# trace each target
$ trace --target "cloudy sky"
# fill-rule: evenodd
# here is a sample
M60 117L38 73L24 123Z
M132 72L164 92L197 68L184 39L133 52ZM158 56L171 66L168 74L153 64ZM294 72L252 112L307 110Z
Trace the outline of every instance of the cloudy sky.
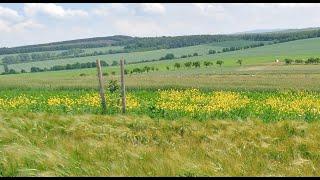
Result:
M144 36L166 36L200 34L224 34L259 29L274 29L316 27L320 26L320 14L319 12L320 4L300 4L290 3L268 4L262 3L258 4L225 4L221 3L213 4L191 4L160 4L156 3L142 4L126 4L114 3L97 4L79 3L81 4L67 3L61 4L47 3L39 4L26 3L10 4L0 3L0 47L8 47L75 39L82 38L117 35Z

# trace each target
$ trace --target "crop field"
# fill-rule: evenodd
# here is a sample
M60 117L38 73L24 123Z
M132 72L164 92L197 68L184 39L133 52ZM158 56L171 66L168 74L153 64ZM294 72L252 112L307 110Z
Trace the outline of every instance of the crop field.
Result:
M9 67L18 71L24 70L29 71L32 66L43 68L45 67L49 68L55 65L61 65L70 64L78 62L82 63L87 62L92 62L96 60L96 59L100 59L105 61L110 64L114 61L118 61L121 57L125 58L127 62L131 62L147 60L158 59L164 56L168 53L173 53L177 57L190 54L196 53L204 57L202 59L208 57L208 51L212 49L217 51L221 51L225 47L230 47L227 45L234 45L241 46L259 43L261 41L241 41L237 42L229 41L231 42L222 42L214 43L203 45L192 46L180 48L169 49L165 49L149 51L136 52L128 53L110 54L106 55L94 56L75 58L71 58L51 60L44 61L38 62L32 62L15 64L9 65ZM86 52L90 52L103 50L116 49L122 49L121 45L116 47L91 48L87 49L86 48ZM200 59L196 57L194 58L184 58L187 59Z
M0 147L1 151L0 158L0 176L7 176L319 176L320 168L319 140L320 136L319 131L320 126L319 121L309 122L287 120L270 123L264 123L259 120L238 121L224 120L191 121L187 119L177 121L155 120L144 116L122 115L111 116L107 115L61 115L41 113L18 113L0 112Z
M9 66L9 68L12 68L18 71L22 69L29 71L32 66L43 68L45 67L49 68L55 65L64 65L68 63L70 64L78 62L82 63L87 62L93 62L97 59L100 59L105 61L110 64L114 61L118 61L121 57L125 58L128 62L132 62L146 60L159 59L159 58L164 56L168 53L172 53L176 56L179 57L182 55L188 54L192 54L196 52L200 54L208 53L209 49L221 50L222 48L223 47L218 47L207 45L201 45L197 46L187 47L182 48L170 49L166 49L150 51L137 52L112 54L96 56L85 57L75 58L70 58L44 61L38 62L34 62L15 64Z
M55 65L61 65L70 64L78 62L93 62L97 59L103 60L110 64L114 61L119 61L119 59L123 57L128 62L157 59L164 56L168 53L173 53L176 57L180 57L182 55L192 54L196 51L201 56L190 57L174 60L176 61L167 60L147 63L150 65L157 65L161 69L165 69L165 66L172 65L176 62L183 63L189 61L210 61L223 60L225 66L236 66L235 60L240 59L244 59L244 64L251 65L274 62L276 58L282 60L285 58L296 58L305 59L311 57L319 57L320 53L317 47L320 43L320 38L312 38L310 39L300 40L277 44L270 45L242 50L209 55L208 52L210 49L221 50L223 46L202 45L171 49L166 49L150 51L114 54L95 56L75 58L51 60L36 62L22 63L9 65L9 67L18 71L24 70L29 71L32 66L43 68L45 67L49 68Z

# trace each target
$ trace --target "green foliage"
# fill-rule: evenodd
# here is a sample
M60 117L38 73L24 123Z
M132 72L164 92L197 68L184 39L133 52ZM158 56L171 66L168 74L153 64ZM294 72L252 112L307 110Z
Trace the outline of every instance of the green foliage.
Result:
M293 60L291 59L286 58L285 61L286 64L292 64Z
M110 74L107 72L103 72L103 76L108 76Z
M190 68L192 64L192 62L188 61L190 62L186 62L184 63L185 67Z
M224 62L225 61L220 60L217 60L216 63L217 64L221 67Z
M303 64L304 62L305 61L301 59L297 59L296 58L295 63L299 64Z
M204 61L204 66L207 66L205 67L213 65L213 62L208 61Z
M107 89L108 89L110 93L114 93L118 91L120 88L120 86L117 80L109 80Z
M119 62L117 61L113 61L111 65L114 66L118 66L119 64Z
M215 54L217 52L214 50L210 49L208 54Z
M242 59L238 59L237 62L241 67L243 60Z
M179 69L181 66L181 64L179 63L175 63L174 66L175 68Z
M170 53L167 53L165 56L160 58L159 60L170 60L175 58L174 54Z
M201 67L200 66L200 62L198 61L194 62L193 61L192 66L193 66L197 68Z

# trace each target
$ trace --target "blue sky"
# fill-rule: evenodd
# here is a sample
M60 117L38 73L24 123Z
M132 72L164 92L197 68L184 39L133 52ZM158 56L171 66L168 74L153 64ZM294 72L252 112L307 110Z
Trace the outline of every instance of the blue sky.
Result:
M167 36L201 34L224 34L259 29L297 28L314 27L320 26L320 13L318 13L320 4L282 3L275 4L269 3L255 3L244 4L202 3L176 4L172 3L168 4L150 3L137 4L109 3L100 4L80 3L19 3L13 4L0 3L0 47L8 47L24 45L93 37L117 35L144 36Z

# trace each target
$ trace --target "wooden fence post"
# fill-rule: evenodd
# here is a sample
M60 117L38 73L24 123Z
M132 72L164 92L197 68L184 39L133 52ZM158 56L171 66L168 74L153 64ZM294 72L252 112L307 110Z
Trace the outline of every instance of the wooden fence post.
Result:
M121 73L121 88L122 104L122 113L125 113L126 111L126 102L125 89L124 74L124 61L123 57L120 61Z
M98 58L96 61L98 73L99 84L100 94L101 99L102 111L104 113L106 113L106 101L105 97L104 84L102 73L100 60Z

